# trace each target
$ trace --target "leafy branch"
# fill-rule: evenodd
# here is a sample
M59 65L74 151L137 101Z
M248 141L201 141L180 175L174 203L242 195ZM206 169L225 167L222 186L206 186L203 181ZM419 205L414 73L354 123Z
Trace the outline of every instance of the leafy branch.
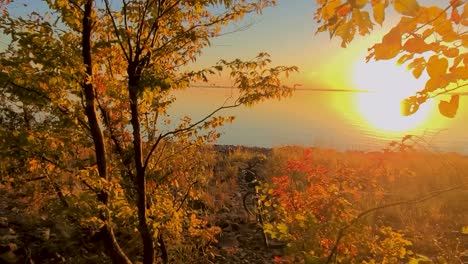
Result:
M334 245L327 259L327 264L332 262L333 257L337 252L338 246L340 242L346 234L346 231L361 220L361 219L365 217L371 213L388 208L403 205L410 205L420 203L432 199L449 192L466 188L468 185L468 183L463 183L458 185L444 189L436 190L432 191L420 196L416 197L412 199L404 200L383 205L366 210L362 212L358 215L345 226L340 229L334 243Z
M159 135L156 141L152 146L150 150L145 159L144 165L143 168L146 169L153 153L159 144L161 140L162 140L167 137L178 135L176 134L187 132L192 130L196 127L210 118L222 110L233 108L237 107L241 105L240 103L236 102L236 103L232 105L224 106L219 107L203 118L196 122L184 128L176 129Z

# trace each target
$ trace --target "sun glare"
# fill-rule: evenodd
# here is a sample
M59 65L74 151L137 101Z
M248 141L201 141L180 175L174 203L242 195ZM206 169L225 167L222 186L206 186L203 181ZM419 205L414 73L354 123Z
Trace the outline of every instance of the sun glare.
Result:
M391 61L368 62L370 63L360 62L354 66L353 83L358 89L370 90L368 93L359 93L356 97L356 103L358 110L362 115L369 125L384 132L400 132L416 128L421 125L429 118L431 101L422 105L416 114L409 116L402 116L400 110L400 102L405 98L414 94L424 86L424 80L413 78L412 74L403 66L399 66Z

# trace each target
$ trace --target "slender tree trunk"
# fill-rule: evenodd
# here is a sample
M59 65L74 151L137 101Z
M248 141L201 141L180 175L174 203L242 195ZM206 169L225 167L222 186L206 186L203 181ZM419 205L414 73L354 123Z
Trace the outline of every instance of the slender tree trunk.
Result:
M164 240L163 235L161 230L158 236L158 239L159 247L161 251L161 258L164 264L167 264L168 262L168 255L166 246Z
M153 236L151 231L147 222L147 214L146 183L145 170L143 163L142 144L138 105L138 95L139 77L136 67L131 62L128 69L129 79L129 92L131 112L131 122L133 130L133 139L134 153L136 172L137 200L137 204L139 224L139 230L143 244L144 255L143 264L153 264L155 259L155 249Z
M94 144L98 170L100 177L108 181L109 180L109 176L107 172L107 160L106 151L103 133L100 126L100 121L97 117L95 91L92 83L84 79L82 86L85 96L85 113L87 117L90 128L91 134ZM82 53L83 59L86 69L86 74L88 78L92 77L93 73L92 65L91 46L91 41L92 23L91 18L93 6L93 0L88 0L84 6L82 41ZM117 264L131 264L131 262L120 247L113 231L108 214L101 216L106 223L105 228L105 243L113 262ZM98 194L98 199L106 206L108 202L108 195L104 192Z

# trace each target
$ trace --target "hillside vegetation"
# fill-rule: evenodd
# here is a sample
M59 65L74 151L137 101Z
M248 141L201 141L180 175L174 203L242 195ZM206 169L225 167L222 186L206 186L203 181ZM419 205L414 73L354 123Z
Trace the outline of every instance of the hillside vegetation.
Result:
M468 191L466 187L468 158L454 153L441 154L434 152L415 150L400 142L393 142L388 150L377 152L348 151L343 152L327 149L296 147L281 147L270 149L222 146L205 147L192 150L192 155L204 163L195 164L204 168L203 177L191 183L179 181L180 190L168 188L163 194L157 187L148 199L159 199L159 204L169 210L177 203L172 219L161 220L166 236L165 244L171 263L435 263L462 263L467 260ZM92 193L81 178L71 174L49 176L46 170L34 171L34 160L24 161L27 168L11 173L16 163L2 158L1 167L0 236L1 250L0 255L1 263L95 263L109 263L110 259L105 254L103 237L100 233L100 223L93 215L93 210L82 201ZM133 261L141 261L141 247L137 231L132 227L135 213L123 206L115 209L116 237ZM258 178L259 209L255 213L257 217L247 214L242 199L247 192L253 192L248 175ZM263 232L269 243L265 246ZM264 221L258 222L258 213ZM188 164L177 164L183 168Z

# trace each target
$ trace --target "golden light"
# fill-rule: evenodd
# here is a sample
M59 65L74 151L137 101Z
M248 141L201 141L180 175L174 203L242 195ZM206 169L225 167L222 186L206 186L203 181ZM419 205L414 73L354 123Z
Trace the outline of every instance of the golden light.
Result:
M359 93L356 97L356 103L358 110L367 122L373 127L385 132L400 132L410 130L416 128L424 123L430 117L431 102L427 102L420 106L419 110L414 114L410 116L401 116L400 105L402 100L412 95L417 91L424 87L425 82L424 77L415 80L410 71L407 71L405 66L399 66L393 61L382 61L372 62L360 62L355 65L353 75L353 83L356 88L370 91L367 93Z

